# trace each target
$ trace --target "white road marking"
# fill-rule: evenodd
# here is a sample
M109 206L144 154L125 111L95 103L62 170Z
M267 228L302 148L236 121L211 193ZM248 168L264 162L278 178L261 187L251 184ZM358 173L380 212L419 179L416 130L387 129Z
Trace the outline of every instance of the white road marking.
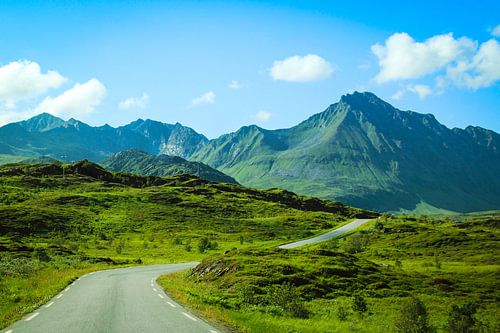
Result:
M218 332L214 330L210 330L210 333L218 333Z
M164 296L160 294L157 295L161 298L164 298Z
M44 306L47 308L48 308L54 304L53 300L52 302L51 302Z
M12 333L14 331L11 330L9 330L4 333Z
M152 289L156 292L157 292L157 289L155 288Z
M69 285L64 291L66 292L70 290L70 289Z
M62 294L58 295L56 298L58 299L62 297L64 295Z
M25 319L25 321L29 321L33 319L39 315L39 313L37 312L33 314L32 315Z
M155 284L151 283L151 287L155 286L153 285Z
M187 313L186 312L182 312L182 314L193 321L197 321L198 320Z
M95 273L96 272L92 272L88 273L88 275L91 275Z
M172 303L168 301L167 300L167 305L168 303L171 307L176 308L176 307L177 306Z

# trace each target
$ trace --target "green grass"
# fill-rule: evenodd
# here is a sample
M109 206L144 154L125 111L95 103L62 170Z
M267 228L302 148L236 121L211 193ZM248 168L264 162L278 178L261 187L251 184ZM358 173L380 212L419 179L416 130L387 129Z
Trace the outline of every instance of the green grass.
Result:
M498 242L500 221L498 214L466 215L457 220L422 217L386 217L372 222L338 240L334 240L290 251L274 249L243 249L207 258L189 274L181 273L161 277L160 282L171 295L206 317L241 332L391 332L403 302L412 295L420 298L427 308L431 324L440 332L444 332L449 310L452 304L460 305L472 301L478 305L477 319L482 332L498 332L500 314L498 284L500 272L498 258L500 246ZM298 293L298 299L289 298L291 303L299 302L308 312L308 318L298 318L273 305L272 286L283 286L283 282L293 285ZM362 295L368 303L368 312L361 315L352 310L353 297L357 294ZM340 307L347 311L346 318L339 319ZM353 254L353 243L362 244Z
M232 250L250 247L257 249L273 247L281 243L307 237L330 229L364 212L338 203L302 197L282 190L259 191L229 184L212 183L188 176L165 178L145 177L109 172L91 163L82 162L72 165L64 165L64 178L61 164L33 164L0 166L0 259L5 270L0 270L0 327L4 327L44 302L77 276L89 270L135 264L171 263L201 260L208 256ZM201 253L197 244L205 237L218 245ZM37 249L45 249L49 259L41 262L34 257ZM13 275L9 273L12 269L21 271ZM29 266L41 268L34 271Z

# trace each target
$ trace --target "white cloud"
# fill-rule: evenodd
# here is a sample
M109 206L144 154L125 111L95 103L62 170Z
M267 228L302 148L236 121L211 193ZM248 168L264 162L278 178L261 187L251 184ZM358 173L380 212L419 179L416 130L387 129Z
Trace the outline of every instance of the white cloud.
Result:
M293 82L306 82L319 80L327 78L332 74L334 70L330 63L318 55L313 54L309 54L305 56L298 56L298 55L274 62L270 72L271 77L275 80L281 80Z
M495 37L500 37L500 24L498 25L491 30L491 35Z
M215 103L216 94L212 91L208 91L200 96L195 98L191 101L191 106L198 106L207 104L211 104Z
M149 105L149 96L147 93L143 93L141 97L130 97L124 100L119 103L118 107L120 110L135 109L143 110L144 109Z
M93 112L95 108L99 105L106 94L106 89L103 84L94 78L83 84L76 83L73 88L67 90L54 98L50 97L46 97L38 106L35 110L38 113L46 112L56 116L71 117L78 117L87 115Z
M453 81L457 85L472 89L477 89L490 86L492 85L500 79L500 43L494 39L491 39L481 44L476 54L469 60L465 60L458 62L456 66L448 68L447 73L448 78Z
M260 122L265 122L269 120L271 118L272 114L268 112L264 111L258 111L255 116L256 119Z
M4 110L0 110L0 126L2 126L6 124L19 121L30 118L36 115L37 113L36 111L32 110L20 111Z
M244 87L241 83L236 80L232 80L228 85L229 88L232 89L240 89Z
M391 99L396 100L400 100L404 95L404 90L399 90L395 92L391 97Z
M476 43L468 38L464 37L455 39L451 33L447 34L433 36L423 42L417 42L410 36L406 33L395 33L386 40L384 45L376 44L371 47L373 53L377 56L379 63L380 71L376 77L376 81L380 83L395 80L414 79L437 71L444 68L452 62L466 57L474 51L476 47Z
M24 60L18 60L10 63L0 68L0 101L3 101L6 107L11 108L15 108L15 101L33 97L44 93L51 89L59 87L67 80L56 71L48 71L42 74L40 65L35 62Z
M420 99L423 99L429 95L432 94L432 90L429 86L420 84L416 84L418 85L410 85L408 88L409 91L414 93L418 95Z

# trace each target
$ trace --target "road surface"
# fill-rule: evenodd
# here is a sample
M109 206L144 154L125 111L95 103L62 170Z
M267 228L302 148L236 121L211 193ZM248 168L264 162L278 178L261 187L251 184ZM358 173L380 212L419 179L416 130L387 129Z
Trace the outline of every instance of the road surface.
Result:
M306 245L324 241L341 236L342 235L355 229L371 220L372 219L357 219L336 229L320 235L316 237L287 244L279 246L279 248L288 249L294 248Z
M8 333L79 333L83 332L102 333L125 333L129 332L140 333L170 332L175 333L214 333L219 331L191 313L166 295L154 280L160 275L180 271L193 267L198 263L184 263L180 264L144 266L108 270L90 273L80 278L41 307L1 332Z

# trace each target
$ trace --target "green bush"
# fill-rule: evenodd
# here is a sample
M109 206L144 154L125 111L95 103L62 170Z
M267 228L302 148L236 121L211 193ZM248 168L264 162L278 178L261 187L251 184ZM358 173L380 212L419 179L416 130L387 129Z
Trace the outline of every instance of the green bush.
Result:
M359 295L355 295L353 299L352 305L352 309L356 312L361 314L366 312L368 309L368 307L366 301L363 296Z
M478 332L477 326L477 322L474 316L477 311L477 305L473 303L467 303L462 306L452 305L448 314L448 318L446 328L447 332L452 333L471 333Z
M268 298L269 304L280 308L291 315L292 317L303 318L308 318L308 312L301 298L299 293L295 287L289 283L286 282L281 285L277 285L271 286L268 290Z
M424 304L421 300L417 298L412 297L407 300L403 304L398 317L395 324L395 331L401 333L427 333L434 332L433 328L430 326L429 321L428 314L426 308Z
M38 260L41 262L50 262L51 260L51 258L48 254L46 248L36 248L33 252L32 257L33 255L33 258Z

